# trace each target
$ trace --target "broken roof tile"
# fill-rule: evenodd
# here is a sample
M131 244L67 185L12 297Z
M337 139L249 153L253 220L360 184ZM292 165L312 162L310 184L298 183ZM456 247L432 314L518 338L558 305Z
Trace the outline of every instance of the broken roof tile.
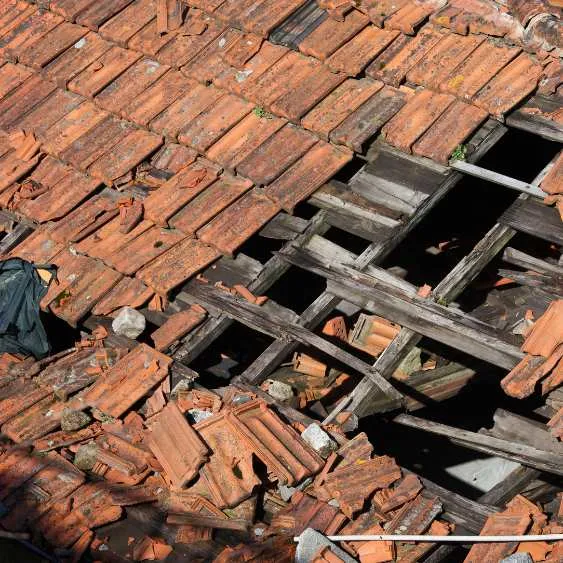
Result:
M101 56L86 67L67 84L68 89L72 91L87 97L92 97L96 95L127 69L140 59L142 55L133 51L114 46L104 53Z
M174 229L164 229L154 226L140 234L121 247L106 258L107 263L111 262L113 266L125 275L133 275L141 268L150 261L164 253L186 236ZM135 233L135 229L130 233Z
M157 20L156 17L131 37L127 46L131 49L141 52L148 56L155 57L159 50L172 41L177 33L177 31L173 31L163 34L160 33L157 28Z
M97 408L102 412L115 418L120 417L135 403L165 378L172 359L144 344L140 344L116 363L103 377L98 379L87 391L82 397L82 404Z
M12 419L19 414L40 401L51 396L52 392L51 388L47 386L39 386L29 379L19 378L14 381L2 387L2 391L0 397L0 424L4 424Z
M175 139L181 130L187 127L197 116L219 100L225 94L222 90L218 89L213 86L206 86L199 84L192 83L188 92L180 97L159 115L150 123L150 129L169 138Z
M427 53L407 74L407 80L415 84L420 84L432 88L439 88L451 72L468 58L486 39L481 36L461 36L454 34L447 34L434 46L430 49Z
M236 249L256 232L275 215L280 211L280 207L264 195L262 191L254 188L221 212L219 215L197 232L198 238L216 248L226 255L232 255Z
M18 58L20 62L29 66L34 69L38 70L42 68L86 35L87 31L85 28L69 23L63 22L31 46L26 48L21 49Z
M104 316L108 316L119 309L126 306L137 308L142 306L153 296L154 292L149 288L139 279L123 276L118 282L92 309L92 314Z
M193 238L187 238L177 244L140 270L136 275L141 279L157 293L161 295L167 295L170 291L190 278L216 260L220 255L215 249Z
M141 126L147 126L150 121L157 116L167 108L187 91L194 86L193 82L181 75L181 73L174 71L170 71L151 86L123 107L123 116Z
M203 153L213 144L219 140L222 136L246 116L249 114L253 107L251 103L234 95L226 94L216 101L180 131L178 137L180 142L192 147Z
M113 181L131 170L156 150L163 142L162 138L158 135L142 130L133 130L120 140L118 145L101 157L90 166L88 170L89 174L104 181L106 184L111 185Z
M453 70L449 76L440 85L440 90L444 91L462 98L469 100L491 79L508 63L521 52L517 47L497 46L488 40L479 45L467 59Z
M129 68L96 96L95 102L104 109L118 115L124 115L124 108L129 105L131 101L141 94L170 69L166 66L154 60L146 58L142 58Z
M457 146L467 139L488 116L486 112L475 106L457 100L452 104L446 110L412 147L413 153L418 155L427 157L435 161L446 164Z
M326 64L334 71L340 71L345 73L349 76L355 76L363 71L374 58L380 53L398 36L398 32L394 31L381 30L374 26L370 25L365 28L348 42L341 47L327 59Z
M204 320L206 316L206 311L200 306L193 305L190 307L172 315L155 331L151 334L151 338L154 343L155 350L163 351L170 347L173 343L182 338L190 332Z
M273 135L245 158L237 167L237 173L249 178L257 185L266 185L272 182L297 160L305 154L317 141L316 137L289 123Z
M563 192L563 151L561 151L554 164L542 181L540 185L543 191L550 194L557 194Z
M183 487L196 476L201 465L206 461L208 450L179 409L175 402L169 402L151 423L146 436L147 444L157 459L162 465L172 484L177 487Z
M111 44L100 38L98 34L93 33L89 33L76 42L73 46L62 53L45 67L43 71L44 75L57 84L60 88L65 88L68 82L78 75L87 67L105 53L111 48Z
M535 89L541 74L541 66L533 62L529 55L522 53L506 66L483 87L473 98L473 103L498 118L511 109L527 95Z
M220 171L216 166L204 159L199 159L194 163L189 165L181 170L160 187L152 192L144 201L145 217L162 226L166 226L169 218L202 191L215 181Z
M351 39L365 27L369 24L369 19L356 9L344 16L344 21L340 22L327 17L318 27L308 34L298 47L304 54L313 56L321 60L326 59L339 48Z
M209 159L219 163L227 169L233 171L244 159L284 125L285 121L281 119L256 110L257 111L253 111L244 118L218 141L208 149L206 154Z
M325 66L311 58L305 75L301 77L298 72L295 90L290 89L277 98L270 106L273 112L278 115L298 123L301 117L323 99L341 83L346 79L345 75L341 73L334 73L329 71Z
M224 173L213 183L194 198L174 215L169 221L172 226L187 234L192 234L212 219L219 213L252 187L252 183L239 177L232 176Z
M363 0L358 9L367 14L372 22L381 27L383 24L385 19L391 16L408 3L408 0Z
M420 493L415 499L406 504L396 513L391 521L386 526L386 532L391 534L400 532L407 534L423 534L430 526L433 521L442 511L442 505L438 498L434 497L427 498Z
M266 190L267 195L279 204L286 211L291 212L298 203L307 198L333 176L352 159L353 154L346 149L340 149L320 140L316 145L311 148L303 157L294 164L272 184Z
M124 9L119 12L102 26L99 31L100 36L122 47L126 47L129 40L148 23L155 18L156 8L155 0L136 0Z
M382 129L386 141L404 151L408 152L415 141L422 136L438 118L453 102L455 98L451 95L434 93L428 90L423 90L414 95L399 112L396 116L391 119Z
M359 80L349 79L339 86L330 94L326 97L301 120L302 126L316 133L327 141L331 131L339 125L351 114L376 92L382 88L383 83L379 81L374 81L368 78L364 78Z
M378 57L374 60L366 70L366 74L373 78L382 80L386 83L391 85L397 87L401 84L410 70L418 65L425 55L442 39L443 35L431 27L425 27L413 38L408 38L405 36L400 36Z

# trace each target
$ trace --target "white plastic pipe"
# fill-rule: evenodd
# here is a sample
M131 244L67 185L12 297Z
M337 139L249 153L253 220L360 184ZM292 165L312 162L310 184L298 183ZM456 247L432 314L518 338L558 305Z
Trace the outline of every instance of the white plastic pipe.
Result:
M390 535L342 535L326 536L329 541L401 541L406 542L439 543L494 543L517 542L552 541L556 541L563 540L563 534L525 535L503 536L477 536L473 535L467 536L456 535L453 536L411 535L388 534ZM297 535L293 540L297 542L301 539Z

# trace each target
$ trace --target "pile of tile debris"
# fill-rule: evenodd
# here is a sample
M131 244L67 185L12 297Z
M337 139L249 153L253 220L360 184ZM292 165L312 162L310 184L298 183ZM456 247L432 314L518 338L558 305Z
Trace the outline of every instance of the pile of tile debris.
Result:
M456 527L442 519L444 510L440 499L426 490L417 476L400 468L392 457L376 454L365 433L347 434L338 423L306 425L286 422L264 399L234 384L211 392L197 384L192 377L177 377L172 359L143 343L129 350L112 344L101 326L70 350L37 362L3 353L0 359L0 420L3 437L0 458L1 529L10 532L31 532L34 543L54 548L60 560L79 561L88 550L95 561L159 560L187 549L189 561L294 561L296 548L293 538L309 528L298 548L297 561L415 562L432 549L433 545L395 542L350 542L335 546L324 537L334 534L450 534ZM519 495L501 512L491 514L481 533L487 534L559 533L563 528L563 503L550 521L538 506ZM534 561L561 562L563 544L535 543L474 545L465 561L498 561L514 552L530 552ZM135 527L122 556L113 550L110 524L127 518Z

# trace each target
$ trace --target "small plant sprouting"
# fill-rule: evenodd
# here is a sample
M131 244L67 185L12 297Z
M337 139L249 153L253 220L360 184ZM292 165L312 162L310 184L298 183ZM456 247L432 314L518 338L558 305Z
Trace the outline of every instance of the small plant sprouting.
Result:
M254 116L255 114L258 118L271 119L274 117L262 107L258 106L256 106L253 110Z
M451 156L451 160L458 160L465 161L466 159L467 150L467 146L463 144L461 144L456 147Z

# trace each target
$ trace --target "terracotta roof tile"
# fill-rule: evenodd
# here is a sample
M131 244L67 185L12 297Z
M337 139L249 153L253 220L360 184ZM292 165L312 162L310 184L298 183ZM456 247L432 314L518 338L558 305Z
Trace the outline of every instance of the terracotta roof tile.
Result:
M182 145L174 143L169 143L164 145L152 159L151 164L156 168L171 173L177 173L186 166L194 162L197 157L197 153L193 150Z
M131 0L107 0L102 3L98 2L90 2L87 7L79 13L76 18L76 22L87 27L93 31L97 31L101 25L118 13L125 7L133 1Z
M127 306L134 308L143 306L155 293L146 286L143 282L136 278L132 278L125 276L93 307L92 312L95 315L108 316L122 307Z
M53 84L43 80L38 76L34 75L24 82L9 95L4 98L0 103L0 129L8 130L12 127L30 110L47 98L56 88Z
M99 228L118 214L117 208L114 202L107 197L99 196L94 196L56 223L50 229L50 235L55 241L63 243L76 242L89 235L92 227L95 226Z
M317 189L327 181L347 163L352 159L353 154L349 151L339 149L323 141L319 142L272 184L266 190L267 195L275 201L284 209L290 212L301 201L307 198Z
M141 54L115 46L113 46L76 76L68 82L68 89L72 91L91 98L97 94L128 68L141 58Z
M201 16L207 27L201 34L190 34L189 27L186 31L186 35L181 28L178 34L168 43L158 51L158 59L162 62L176 68L178 68L186 64L224 31L225 27L223 23L209 16Z
M57 401L51 393L49 395L9 421L2 426L2 432L12 440L16 442L20 442L39 438L60 426L60 419L52 416L46 417L47 413L53 413L55 405L63 405L64 403Z
M381 27L383 24L385 19L391 16L408 3L408 0L363 0L359 7L362 11L368 15L372 22Z
M276 27L301 6L305 3L305 0L263 0L260 2L255 3L255 7L249 12L243 23L246 29L252 32L266 36Z
M386 526L386 532L391 534L400 532L407 534L423 534L430 526L432 522L442 511L442 505L438 498L434 497L427 498L419 494L415 499L405 505L396 513L391 521Z
M230 42L228 46L224 49L223 57L226 63L232 67L241 70L249 59L251 59L260 49L264 40L257 35L240 33L237 36L235 40Z
M257 185L266 185L272 182L297 160L305 154L317 141L316 137L292 125L288 124L278 131L262 144L237 166L237 173L249 178Z
M382 88L383 84L379 81L374 81L368 78L357 80L349 79L337 88L322 101L302 119L302 126L316 133L327 141L331 131L339 125L377 91Z
M137 276L160 295L166 295L173 289L183 283L217 259L220 255L215 249L193 238L187 238L179 243L147 265L138 272Z
M216 180L219 172L216 166L202 159L200 159L183 169L171 178L162 186L154 191L144 200L145 218L149 219L162 226L166 225L170 217Z
M128 275L132 275L145 265L168 250L174 245L184 238L183 234L175 230L163 229L155 226L143 232L112 254L112 256L106 258L107 262L124 274Z
M162 138L158 135L141 130L133 130L120 140L119 144L100 158L90 166L88 171L90 175L100 179L108 184L112 184L113 181L131 170L156 150L163 143Z
M183 337L190 332L204 320L206 316L205 310L198 306L192 306L187 309L171 315L156 331L151 334L151 338L154 343L154 347L160 351L164 351L175 342Z
M193 87L194 83L175 71L170 71L150 87L127 104L123 109L123 116L142 126L147 126L149 122L161 113L188 90Z
M74 21L77 15L91 4L93 3L93 0L51 0L49 6L51 10L64 16L68 21Z
M51 239L48 233L40 229L37 229L11 252L9 256L16 256L28 261L43 264L49 263L50 260L63 249L63 245Z
M179 98L150 123L150 128L166 137L175 139L180 131L185 128L201 113L220 99L226 93L212 86L206 86L199 84L194 84L186 94Z
M180 132L178 136L181 142L194 148L203 153L242 119L249 114L253 107L251 103L236 96L228 94L220 98L212 105L205 110L185 127Z
M345 73L349 76L355 76L358 74L400 34L395 31L388 31L379 29L371 25L365 28L348 42L341 47L327 59L326 64L334 71L341 71Z
M3 387L0 397L0 424L4 424L19 414L51 394L53 390L46 386L40 387L30 380L20 378Z
M0 157L0 191L5 189L24 176L36 166L39 160L39 154L29 160L21 160L15 156L15 151L11 151Z
M222 174L216 181L200 193L174 215L169 222L172 226L187 234L192 234L232 203L252 186L252 182L226 174Z
M123 414L136 402L165 378L172 360L168 357L144 344L140 344L121 359L82 396L82 403L97 408L106 414L118 418Z
M474 103L496 117L500 117L536 88L539 79L541 75L541 66L534 63L527 54L521 54L489 81L474 97Z
M27 450L15 448L7 452L0 458L0 485L2 492L1 498L4 499L13 491L17 489L27 481L49 462L43 457L29 455Z
M31 46L20 50L18 58L20 62L38 70L42 68L78 41L82 37L86 35L87 31L85 28L65 22L63 22L40 39Z
M486 39L482 36L460 36L456 34L447 34L408 72L407 77L408 81L418 84L433 88L439 88L440 86L456 67L463 63Z
M98 34L93 33L89 33L77 41L72 48L68 49L47 65L43 72L49 79L57 83L58 87L65 88L67 83L79 74L111 48L111 44L101 38Z
M373 61L366 71L367 75L373 78L380 79L389 84L398 87L412 68L416 67L421 60L444 36L432 27L425 27L413 38L407 38L407 36L400 36L378 57Z
M272 44L268 42L264 42L259 50L244 66L242 70L230 67L222 72L215 78L215 82L219 87L224 88L234 93L244 95L247 89L265 72L288 52L288 49L282 46Z
M541 183L541 189L547 193L552 194L563 193L563 152L560 153L553 166Z
M206 155L211 160L219 163L226 168L233 171L244 159L284 125L285 121L276 117L267 115L262 117L258 111L253 111L248 115L232 129L228 132L218 141L208 149Z
M345 75L341 73L334 73L329 71L326 66L310 58L308 68L304 76L300 75L299 71L296 72L296 82L290 81L294 86L294 89L290 89L286 91L269 106L275 114L281 116L298 123L300 118L345 80Z
M101 27L99 31L100 36L121 46L126 47L129 40L147 24L155 18L156 10L156 4L155 0L136 0L118 13Z
M16 2L4 3L2 7L3 11L0 18L0 36L4 35L24 21L37 10L36 6L31 6L26 2L22 0Z
M45 141L43 145L46 151L53 155L57 155L88 131L93 127L107 118L108 114L98 108L90 102L85 102L77 107L67 114L59 121L55 123L44 133Z
M163 34L160 34L157 29L157 22L155 17L151 22L141 29L129 40L128 45L129 48L143 53L148 56L155 56L159 50L173 40L177 32L171 32Z
M22 50L30 47L42 37L57 26L62 21L61 17L53 13L38 10L33 13L25 20L15 27L8 33L0 37L0 56L15 61Z
M405 151L409 151L413 143L427 131L430 127L438 118L453 102L455 98L451 95L434 93L428 90L422 90L412 97L401 111L390 121L383 127L382 131L387 142Z
M275 215L279 212L280 207L267 198L263 193L255 188L247 193L228 207L209 223L197 232L197 236L203 241L214 246L226 255L231 255L242 244L256 232Z
M216 3L212 11L214 16L224 22L229 24L234 27L241 27L244 13L256 3L256 0L224 0L220 3Z
M456 100L437 120L413 146L413 153L430 158L446 165L456 147L464 141L488 116L486 112L475 106Z
M400 31L406 34L413 35L415 34L415 29L424 22L424 20L434 11L434 5L431 3L425 4L420 4L408 3L400 8L400 9L384 21L385 28L387 28Z
M327 58L369 24L369 19L360 12L355 10L346 15L343 22L339 22L329 18L322 23L305 38L299 45L299 49L305 54L310 55L322 60Z
M177 487L182 487L196 476L200 467L207 459L208 449L202 442L198 435L189 424L175 402L169 402L157 416L155 421L151 423L147 436L147 443L157 459L162 465L173 485Z
M440 90L469 100L491 79L509 62L518 55L521 50L515 47L495 46L492 42L486 41L479 46L463 63L454 69L444 82L441 83Z
M407 102L406 94L390 86L384 86L365 102L354 112L350 115L336 128L331 132L330 137L332 142L345 145L358 152L362 151L365 142L376 134Z
M97 95L94 102L104 109L113 113L124 116L124 110L131 102L131 101L141 94L169 70L169 67L162 65L158 62L147 58L142 58L127 70Z
M20 65L9 63L7 63L0 67L0 100L2 99L12 91L23 83L27 79L32 75L31 71Z

